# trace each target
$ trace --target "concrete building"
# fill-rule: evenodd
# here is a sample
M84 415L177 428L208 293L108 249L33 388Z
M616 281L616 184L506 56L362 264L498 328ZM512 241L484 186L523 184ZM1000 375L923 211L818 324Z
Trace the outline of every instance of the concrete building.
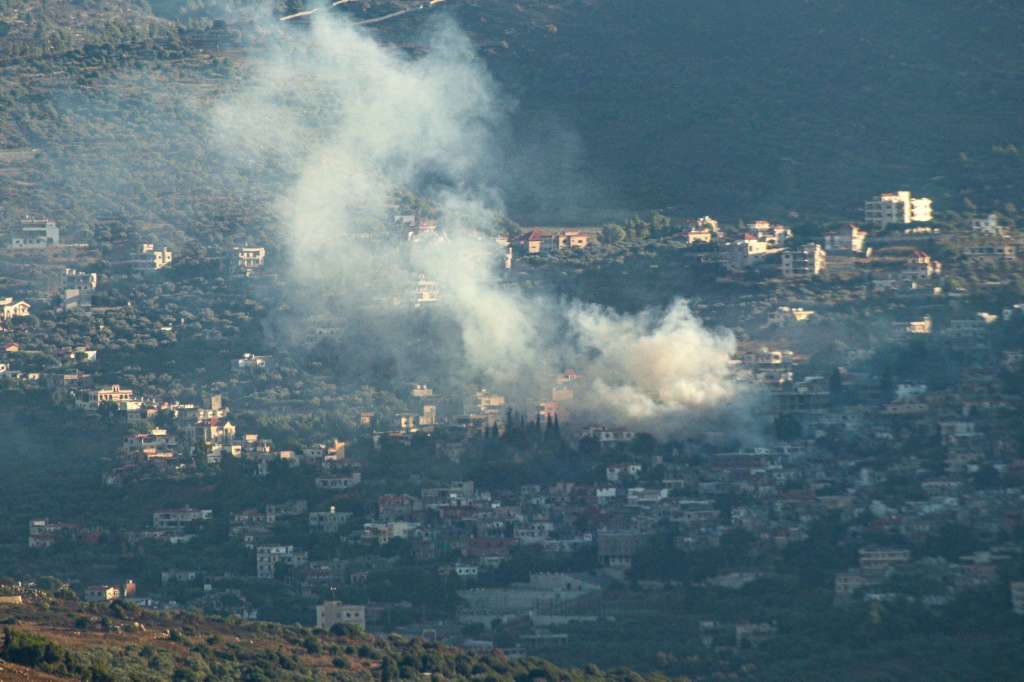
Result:
M910 561L910 551L905 549L873 549L863 548L859 550L859 563L861 568L867 570L883 570L891 568L897 564L905 563Z
M994 237L1002 237L1007 235L1008 228L1000 225L996 214L990 214L985 218L974 218L970 220L969 224L972 231L980 235Z
M65 268L61 277L61 288L72 288L94 290L97 286L97 274L81 272L70 268Z
M824 247L826 252L830 253L834 252L851 252L858 253L863 251L867 232L858 228L852 224L848 224L834 231L826 233Z
M941 274L941 262L932 259L927 253L920 251L914 251L912 255L906 260L900 275L901 281L911 281L924 280Z
M742 270L752 266L771 253L776 253L779 249L773 249L767 241L763 241L748 233L741 239L723 244L719 255L721 264L731 270Z
M154 271L162 268L171 263L173 259L173 255L171 251L165 247L158 250L151 244L140 244L138 249L130 254L128 260L132 270L137 272Z
M883 226L890 224L906 224L914 222L927 222L932 220L932 203L930 199L924 198L913 198L909 191L899 191L895 193L882 194L865 202L865 221Z
M86 310L91 310L92 304L92 290L86 289L68 288L70 289L63 289L61 293L61 307L65 310L77 309Z
M339 601L328 601L316 606L316 627L327 629L338 623L346 623L359 626L364 629L366 621L365 612L365 606L359 605L347 605Z
M247 273L263 266L266 252L265 248L244 246L232 248L232 263L234 267Z
M627 569L631 566L632 557L639 553L653 535L649 533L629 530L625 531L599 531L597 535L598 557L602 565L612 568Z
M807 244L796 250L783 252L782 257L782 273L784 277L817 276L824 270L826 265L826 252L819 244Z
M257 548L257 578L264 579L270 579L274 577L277 564L281 563L295 567L305 565L308 561L308 552L297 550L294 546L274 545L272 546L261 546Z
M781 306L774 311L769 313L767 323L769 325L785 325L794 322L803 322L807 320L812 316L816 314L815 311L807 310L800 308L793 308L786 306Z
M963 250L963 256L971 260L990 261L1015 261L1017 258L1016 246L1011 244L1004 245L984 245L966 246Z
M337 512L335 507L331 506L329 511L314 512L310 512L308 517L310 529L312 531L335 533L354 515L349 512Z
M127 401L132 399L133 393L132 389L123 389L117 384L108 386L93 388L76 395L76 408L93 411L98 410L101 405L109 402L116 405L123 401Z
M121 597L121 591L118 587L108 586L90 586L85 589L83 597L86 602L99 602L112 601Z
M61 244L59 230L54 221L44 217L26 216L20 221L20 226L11 231L11 247L17 249L40 249Z
M212 510L195 509L188 507L182 509L172 510L162 510L154 512L153 517L153 528L160 530L182 530L191 523L211 520L213 514Z

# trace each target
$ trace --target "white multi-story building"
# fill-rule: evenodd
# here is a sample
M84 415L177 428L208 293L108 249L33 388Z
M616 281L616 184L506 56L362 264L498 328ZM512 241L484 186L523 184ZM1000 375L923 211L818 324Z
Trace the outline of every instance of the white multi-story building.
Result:
M852 224L847 224L834 231L826 233L824 240L824 245L825 251L829 253L836 252L853 252L858 253L864 250L864 242L867 235L867 232Z
M59 230L54 221L44 217L26 216L20 222L20 226L13 231L11 237L11 247L17 249L38 249L61 244Z
M941 274L941 262L932 259L929 255L922 251L914 251L912 255L906 261L900 275L900 279L904 281L914 281L927 279Z
M909 191L899 191L895 193L882 194L865 202L865 221L884 226L890 224L905 224L915 222L927 222L932 220L932 203L930 199L924 198L913 198Z
M998 216L993 213L984 218L974 218L970 220L969 225L973 232L980 235L994 237L1001 237L1006 236L1009 228L999 225Z
M153 523L154 529L161 530L182 530L189 524L201 521L206 521L212 519L212 510L195 509L188 507L182 509L172 510L162 510L154 512L153 517Z
M305 565L308 561L308 552L297 550L294 546L274 545L272 546L261 546L257 548L257 577L263 579L273 579L275 572L275 568L278 563L282 563L295 567Z
M266 250L262 247L253 247L245 246L232 248L233 263L235 267L246 272L260 268L264 265Z
M816 276L824 270L826 265L826 252L819 244L807 244L796 250L783 252L782 257L782 273L784 277Z
M599 443L602 448L611 447L632 442L636 436L635 432L624 429L609 429L597 426L586 428L582 435L593 439Z
M745 234L743 238L739 240L728 242L722 245L720 253L720 262L727 268L733 270L740 270L750 267L770 253L776 252L767 241L763 241L750 234Z

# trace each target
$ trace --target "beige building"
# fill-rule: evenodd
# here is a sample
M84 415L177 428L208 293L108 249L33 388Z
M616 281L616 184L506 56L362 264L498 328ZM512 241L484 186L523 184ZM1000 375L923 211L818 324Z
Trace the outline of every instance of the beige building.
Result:
M1018 615L1024 615L1024 582L1019 581L1017 582L1011 582L1010 585L1012 605L1013 612Z
M138 249L130 254L128 261L133 271L154 271L162 268L171 263L173 259L173 255L171 251L165 247L158 250L151 244L140 244Z
M832 232L826 233L824 247L827 252L831 253L834 251L859 253L863 251L867 232L858 228L852 224L848 224Z
M871 223L884 226L890 224L905 224L915 222L927 222L932 220L932 203L930 199L924 198L913 198L909 191L899 191L895 193L882 194L865 202L865 221Z
M347 605L339 601L328 601L316 606L316 627L327 629L338 623L346 623L359 626L365 630L365 606L359 605Z
M234 247L232 250L234 264L236 268L247 272L259 268L263 266L266 252L264 248L260 247Z
M123 389L117 384L109 386L86 390L82 395L76 395L76 408L94 411L99 409L102 404L110 402L117 405L124 401L132 400L133 392L131 389Z
M826 252L819 244L806 244L798 249L791 251L787 251L782 254L782 273L784 277L816 276L825 270L826 262Z

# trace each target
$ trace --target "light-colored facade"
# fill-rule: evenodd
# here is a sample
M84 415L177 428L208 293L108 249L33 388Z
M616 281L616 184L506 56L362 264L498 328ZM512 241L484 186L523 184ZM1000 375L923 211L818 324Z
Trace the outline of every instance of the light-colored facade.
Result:
M181 530L189 524L212 519L212 510L195 509L188 507L183 509L171 510L162 510L154 512L153 517L153 527L158 530Z
M1011 597L1011 601L1013 612L1018 615L1024 615L1024 581L1010 582Z
M85 310L91 310L92 306L92 289L66 288L61 291L61 305L64 310L78 309Z
M102 404L109 402L118 405L123 401L127 401L132 399L133 393L132 389L123 389L118 385L113 385L91 389L76 394L76 408L93 411L98 410Z
M851 252L858 253L863 251L867 232L852 224L848 224L832 232L826 234L824 240L824 248L826 252L831 253L834 251L839 252Z
M252 247L246 246L244 247L235 247L232 249L233 261L234 266L239 269L247 272L259 268L263 266L266 253L265 247Z
M342 490L351 488L357 486L361 481L361 472L351 472L353 473L331 476L318 476L315 480L316 487L320 489L337 490Z
M365 606L359 605L344 604L340 601L328 601L316 606L316 624L318 628L328 629L339 623L346 623L359 626L365 630Z
M1000 237L1007 236L1008 228L999 224L998 216L995 214L990 214L985 218L975 218L971 219L969 224L972 231L982 236Z
M329 511L313 512L309 512L309 524L311 531L336 533L354 514L347 512L337 512L335 507L331 506Z
M826 266L826 252L819 244L807 244L794 251L787 251L782 254L782 273L784 277L816 276L823 272Z
M59 228L57 228L55 221L43 217L25 216L20 222L19 226L11 234L11 247L17 249L41 249L60 244Z
M720 261L722 265L731 270L740 270L750 267L770 253L776 252L766 241L762 241L747 233L741 240L733 241L723 244L720 253Z
M932 203L930 199L924 198L913 198L909 191L899 191L895 193L882 194L865 202L865 221L871 223L884 226L890 224L906 224L914 222L927 222L932 220Z
M911 281L924 280L941 274L941 263L932 259L929 255L922 251L914 251L912 255L907 259L900 274L900 279L904 281Z
M141 244L136 251L129 255L129 263L132 270L141 272L146 271L153 271L161 269L171 263L173 259L173 255L171 251L165 247L160 249L156 249L153 244Z
M278 563L282 563L295 567L305 565L308 561L308 552L297 550L294 546L274 545L272 546L261 546L257 548L257 578L264 579L273 579L275 572L275 568Z
M90 273L80 272L74 269L66 268L63 272L61 278L61 288L66 289L95 290L97 286L98 277L96 273Z
M14 317L20 317L29 315L30 304L23 301L16 302L10 297L0 298L0 319L8 320Z

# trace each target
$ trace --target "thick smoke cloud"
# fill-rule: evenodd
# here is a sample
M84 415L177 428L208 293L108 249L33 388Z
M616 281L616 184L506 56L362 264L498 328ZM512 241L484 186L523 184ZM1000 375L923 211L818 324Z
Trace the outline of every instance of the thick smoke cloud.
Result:
M518 400L522 411L549 396L556 373L570 367L585 377L573 403L573 414L612 425L633 425L664 435L688 431L696 417L733 400L738 392L726 369L735 345L731 334L706 331L682 301L665 310L623 315L594 306L528 295L500 283L495 238L506 190L521 186L527 167L564 168L558 144L545 151L554 158L524 158L521 149L510 148L509 104L466 38L452 23L436 23L419 58L381 45L355 26L318 12L308 34L280 31L271 54L264 55L249 87L226 98L216 112L216 126L225 151L241 169L277 169L291 179L289 192L279 200L281 224L289 244L296 302L308 314L334 315L344 319L363 316L421 275L439 283L442 308L456 321L459 338L447 340L467 369ZM391 219L395 189L426 197L442 209L441 222L447 241L419 248L371 236ZM379 344L398 353L416 342L407 326L390 322L375 328Z

